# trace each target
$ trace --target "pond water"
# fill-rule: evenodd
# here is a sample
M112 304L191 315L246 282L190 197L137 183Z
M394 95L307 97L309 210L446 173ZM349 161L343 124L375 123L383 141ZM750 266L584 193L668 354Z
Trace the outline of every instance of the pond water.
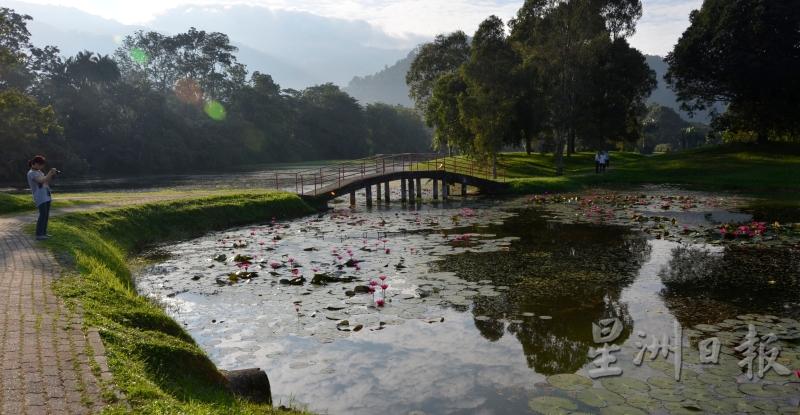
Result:
M752 217L721 208L727 202L707 196L643 194L497 200L469 199L433 204L350 209L338 204L332 212L287 222L275 222L210 234L205 237L164 247L172 258L144 269L137 279L138 290L163 304L222 369L261 367L269 374L275 402L333 414L384 414L665 413L797 413L800 396L798 375L771 372L750 381L737 364L746 357L735 351L753 326L758 336L776 333L766 349L781 347L777 362L793 372L800 369L799 287L800 265L796 239L776 227L746 242L709 239L702 229L718 227L720 222L748 222ZM592 378L589 371L597 368L590 354L605 344L595 342L592 326L619 321L614 367L622 369L622 376ZM674 382L674 352L665 357L648 352L639 366L634 361L641 348L674 333L676 321L681 329L681 381ZM701 364L698 342L715 336L720 342L719 364ZM726 281L690 285L695 272ZM655 217L666 225L650 226ZM378 282L370 294L370 280Z

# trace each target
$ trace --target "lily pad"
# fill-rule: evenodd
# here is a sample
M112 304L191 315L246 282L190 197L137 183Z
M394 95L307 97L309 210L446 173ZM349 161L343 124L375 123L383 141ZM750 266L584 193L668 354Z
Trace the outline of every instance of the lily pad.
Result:
M549 396L539 396L541 397L534 398L529 401L529 407L534 411L545 415L556 414L566 414L577 409L578 408L577 404L570 400L564 398Z
M702 410L698 404L694 402L690 401L686 401L682 402L665 402L663 405L670 415L694 415L702 413Z
M576 397L579 401L589 406L600 408L612 405L616 405L624 403L625 401L622 397L615 393L604 389L592 388L578 391Z
M644 382L637 379L626 377L605 378L602 382L603 387L612 392L614 392L626 398L631 395L639 394L643 394L649 391L650 387Z
M722 414L730 414L736 411L736 406L728 401L717 399L709 399L711 400L698 401L699 406L707 413Z
M743 383L739 385L739 390L744 393L750 396L767 398L771 398L775 397L780 396L782 392L782 388L778 385L764 385L760 383Z
M664 376L654 376L647 379L647 383L652 386L658 388L666 389L673 388L679 385L679 382L673 378Z
M649 393L652 398L662 401L675 402L679 402L685 400L684 396L683 396L679 390L672 388L667 389L663 388L652 388Z
M633 395L626 398L626 404L636 408L644 410L650 413L656 412L661 409L661 401L649 396L645 395Z
M555 387L563 390L572 391L583 390L581 389L591 388L593 384L591 380L582 376L574 374L559 374L547 377L547 382Z
M647 413L637 408L631 406L625 405L615 405L610 407L601 408L600 413L602 415L647 415Z

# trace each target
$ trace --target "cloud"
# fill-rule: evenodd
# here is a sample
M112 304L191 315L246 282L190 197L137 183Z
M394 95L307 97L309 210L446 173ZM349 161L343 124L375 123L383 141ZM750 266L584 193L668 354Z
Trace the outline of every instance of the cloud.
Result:
M493 13L506 21L514 15L524 0L140 0L133 2L126 0L26 0L32 3L61 5L73 7L127 24L147 24L175 8L191 6L209 11L236 5L260 6L276 10L300 11L326 17L368 22L395 38L404 47L412 47L420 36L432 37L437 34L461 29L471 34L482 20ZM632 39L632 43L646 53L666 54L688 24L688 15L691 10L700 7L702 0L644 0L644 16L640 23L638 32Z

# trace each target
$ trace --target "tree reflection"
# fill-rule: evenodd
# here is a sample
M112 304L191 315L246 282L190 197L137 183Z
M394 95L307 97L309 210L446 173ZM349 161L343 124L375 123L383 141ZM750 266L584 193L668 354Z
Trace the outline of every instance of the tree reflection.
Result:
M481 229L463 229L459 231L496 234L500 237L515 236L520 238L506 251L483 253L469 253L447 257L434 265L438 269L456 272L460 277L472 281L491 279L493 284L510 286L509 290L496 297L477 297L473 309L476 327L487 340L496 341L507 332L513 334L522 345L529 367L544 375L573 372L587 364L589 347L594 347L590 325L604 318L620 318L626 328L616 342L622 344L630 334L632 319L625 304L620 302L621 291L634 280L640 267L649 256L649 247L644 236L623 227L582 224L560 224L546 221L534 210L526 210L503 224Z
M764 312L771 311L785 313L786 305L800 299L800 250L792 248L742 246L708 247L683 245L673 249L670 262L658 273L666 288L661 294L668 308L685 327L700 322L717 321L738 314L749 312Z

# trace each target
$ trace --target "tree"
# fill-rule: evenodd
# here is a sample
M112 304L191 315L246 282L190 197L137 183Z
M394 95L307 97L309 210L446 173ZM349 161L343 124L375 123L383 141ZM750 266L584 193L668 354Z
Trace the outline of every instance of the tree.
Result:
M473 39L470 58L461 68L467 88L466 93L460 95L458 101L462 120L474 137L473 147L474 155L480 157L488 156L492 162L493 174L496 175L496 156L504 144L519 140L518 131L514 131L516 90L514 72L521 60L509 43L505 33L505 26L502 20L495 16L491 16L481 23Z
M462 118L459 103L463 95L467 93L467 85L461 73L453 73L444 75L437 79L433 86L433 90L424 114L426 123L430 127L434 128L433 141L433 148L437 150L446 149L450 152L457 150L465 154L473 154L474 135L469 129Z
M303 91L298 104L298 121L296 125L294 134L297 140L305 145L309 155L317 159L328 158L343 159L361 157L369 154L368 134L365 123L363 110L356 100L344 92L337 86L331 83L310 87Z
M217 32L208 32L191 28L187 32L169 36L154 32L139 31L123 40L122 45L115 54L124 75L134 79L138 78L148 81L157 89L163 92L171 91L181 80L185 79L197 84L203 96L207 99L226 99L230 97L237 86L244 83L246 75L244 66L238 63L235 54L238 49L231 44L227 35Z
M417 112L412 109L380 103L368 104L365 110L366 125L368 130L372 154L379 153L387 154L398 153L415 153L429 151L431 147L430 133Z
M691 13L689 26L666 59L670 67L665 78L676 91L684 109L690 111L708 109L717 101L729 104L727 117L732 120L729 125L755 132L761 144L773 137L800 132L800 99L800 83L797 76L800 70L800 7L796 0L705 0L701 8Z
M415 103L417 108L424 113L431 96L435 82L443 75L455 73L469 58L470 48L469 41L465 33L460 30L447 35L438 35L433 42L420 46L416 52L416 56L406 76L406 82L409 87L409 96Z

